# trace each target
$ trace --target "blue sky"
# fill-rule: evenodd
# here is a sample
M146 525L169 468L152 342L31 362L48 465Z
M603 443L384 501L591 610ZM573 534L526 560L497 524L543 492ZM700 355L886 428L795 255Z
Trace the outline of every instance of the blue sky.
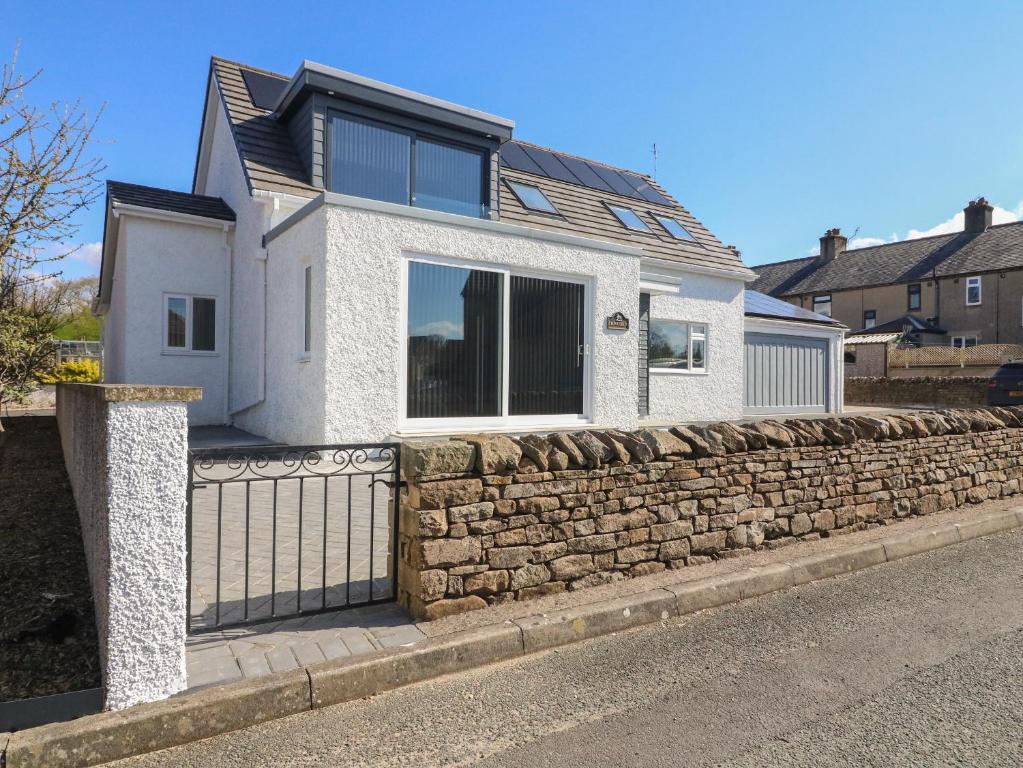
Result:
M997 221L1023 215L1023 101L1018 97L1023 3L903 2L820 3L592 2L316 2L49 3L1 0L7 49L20 37L22 67L46 69L31 95L37 101L81 97L91 108L107 103L98 134L109 178L186 190L191 183L209 56L215 54L290 74L305 57L512 118L520 138L640 171L652 171L651 144L658 144L657 178L724 241L738 245L750 265L807 255L829 226L879 241L944 227L969 199L983 194L998 207ZM97 243L102 233L102 205L81 216L81 243ZM97 248L85 248L82 258L64 265L68 275L95 271Z

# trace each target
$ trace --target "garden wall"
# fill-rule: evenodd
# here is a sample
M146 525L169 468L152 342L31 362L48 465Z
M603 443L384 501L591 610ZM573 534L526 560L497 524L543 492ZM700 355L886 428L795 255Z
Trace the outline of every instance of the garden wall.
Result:
M960 376L935 377L931 375L912 378L852 377L845 379L845 395L844 400L846 405L892 406L925 406L966 407L981 406L986 403L987 378Z
M400 529L399 601L416 617L431 619L496 603L597 585L842 532L889 523L898 519L1019 493L1023 476L1023 408L994 408L981 410L935 411L895 416L726 424L624 433L611 431L521 437L473 436L403 446L403 465L408 482Z
M57 417L65 463L78 510L94 602L106 708L115 709L164 698L185 688L184 664L186 576L187 402L201 397L199 388L59 383L57 390Z

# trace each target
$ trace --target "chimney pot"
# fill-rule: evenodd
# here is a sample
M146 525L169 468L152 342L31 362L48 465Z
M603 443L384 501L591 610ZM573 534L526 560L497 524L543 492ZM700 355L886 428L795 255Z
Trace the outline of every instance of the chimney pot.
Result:
M985 197L981 197L975 200L971 200L964 210L965 222L964 227L964 231L968 233L981 233L987 230L992 224L993 207L988 202Z
M829 262L833 260L845 251L847 243L847 238L841 234L840 228L831 228L826 231L825 235L820 238L820 254L819 259L823 262Z

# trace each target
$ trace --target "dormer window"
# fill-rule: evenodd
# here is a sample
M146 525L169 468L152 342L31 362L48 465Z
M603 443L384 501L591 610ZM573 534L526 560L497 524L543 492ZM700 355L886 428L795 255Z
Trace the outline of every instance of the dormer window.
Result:
M413 131L387 126L371 121L335 113L330 116L329 158L327 164L327 187L333 192L480 218L486 215L485 192L485 152L422 136Z
M674 218L652 214L658 223L673 237L677 239L697 242L691 234L683 225Z
M621 207L609 204L606 204L608 208L625 227L631 230L650 233L650 229L631 208Z
M537 186L513 181L506 181L509 187L515 196L524 207L530 210L546 213L558 215L558 210L542 191Z

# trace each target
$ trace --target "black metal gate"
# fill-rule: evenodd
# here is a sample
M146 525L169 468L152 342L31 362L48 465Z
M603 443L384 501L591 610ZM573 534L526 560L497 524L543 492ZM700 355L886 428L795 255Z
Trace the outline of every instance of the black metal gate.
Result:
M397 557L400 450L396 442L352 445L223 448L189 451L188 525L188 632L195 633L388 601L397 596Z

